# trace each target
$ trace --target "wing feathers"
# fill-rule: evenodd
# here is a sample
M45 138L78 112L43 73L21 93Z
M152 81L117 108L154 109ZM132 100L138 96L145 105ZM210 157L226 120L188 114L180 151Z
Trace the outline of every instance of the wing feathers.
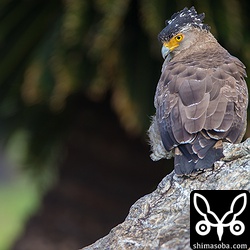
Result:
M193 105L194 104L198 104L203 98L205 93L206 87L205 83L202 81L200 81L191 79L189 80L184 80L179 88L179 96L185 106Z
M184 106L181 102L179 103L183 105L180 106L180 110L183 109L184 109L185 113L187 119L191 119L193 120L197 119L203 115L206 112L209 105L209 94L206 93L201 101L196 105Z
M223 121L227 106L227 100L224 95L221 95L218 99L218 103L213 103L210 105L216 105L216 107L215 112L211 114L212 115L206 117L206 120L204 128L207 130L214 129L216 129L221 125L222 121Z
M246 74L244 65L236 58L231 56L226 52L217 55L215 52L212 57L218 59L215 61L211 60L211 56L204 59L204 54L181 61L169 62L163 70L161 78L158 85L155 98L156 116L164 147L169 151L175 148L176 159L175 164L176 172L183 173L190 173L195 169L202 168L203 163L206 169L222 156L222 147L216 147L221 140L226 140L234 143L243 137L246 121L246 109L248 102L248 96L246 84L244 78Z
M221 132L225 132L229 130L232 125L234 118L234 105L231 101L230 103L227 103L226 110L224 114L224 116L221 123L219 127L213 129L216 131Z

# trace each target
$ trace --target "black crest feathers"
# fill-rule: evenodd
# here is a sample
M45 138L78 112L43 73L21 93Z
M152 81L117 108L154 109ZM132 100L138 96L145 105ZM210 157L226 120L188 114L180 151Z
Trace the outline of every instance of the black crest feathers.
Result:
M197 14L197 12L193 6L189 10L187 7L182 10L172 15L171 19L165 22L166 26L159 34L158 36L159 40L164 41L168 40L176 34L185 27L194 27L202 29L209 31L210 27L206 24L203 23L203 19L205 18L205 14L204 13L200 14Z

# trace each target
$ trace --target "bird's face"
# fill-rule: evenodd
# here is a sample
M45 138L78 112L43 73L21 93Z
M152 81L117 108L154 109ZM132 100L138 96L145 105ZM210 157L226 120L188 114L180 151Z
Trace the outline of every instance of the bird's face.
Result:
M167 55L175 49L180 46L181 41L184 39L184 35L182 33L178 33L178 34L172 37L169 41L163 42L162 51L162 55L164 59L165 59Z
M170 40L163 42L162 50L161 53L162 51L162 56L164 59L173 51L178 47L179 47L181 43L184 38L185 37L183 33L179 33L177 34L170 39Z
M197 35L198 35L194 27L186 30L179 32L170 38L169 40L161 42L163 43L161 52L162 54L162 56L165 60L166 58L170 59L181 51L188 49L193 45L194 45L197 39Z

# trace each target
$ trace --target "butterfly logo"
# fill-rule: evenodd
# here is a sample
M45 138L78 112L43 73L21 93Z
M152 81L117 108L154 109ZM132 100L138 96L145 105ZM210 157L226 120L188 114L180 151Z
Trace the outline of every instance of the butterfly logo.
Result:
M247 203L247 197L246 193L238 194L233 200L230 207L230 210L223 215L220 220L217 215L212 211L211 212L210 206L206 198L202 195L196 192L193 197L193 203L196 210L204 219L196 223L195 229L198 234L202 236L208 235L212 227L217 228L217 233L219 241L221 242L225 227L229 227L231 233L236 236L243 234L245 230L245 226L243 222L236 218L245 210ZM238 203L240 204L240 199L243 199L243 204L241 208L237 210L235 204ZM231 218L230 222L225 223L226 219L230 219ZM203 202L203 206L198 207L198 200L201 206ZM205 207L205 211L203 211Z

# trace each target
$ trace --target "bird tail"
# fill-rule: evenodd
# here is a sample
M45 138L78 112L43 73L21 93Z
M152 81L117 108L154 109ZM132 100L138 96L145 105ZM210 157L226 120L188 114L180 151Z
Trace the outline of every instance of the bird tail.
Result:
M208 169L213 167L214 162L220 160L223 156L223 149L222 140L219 141L211 139L206 139L203 137L202 145L206 145L203 147L201 147L201 137L199 137L191 144L187 144L179 145L175 150L175 159L174 163L175 173L178 175L189 175L203 169Z

